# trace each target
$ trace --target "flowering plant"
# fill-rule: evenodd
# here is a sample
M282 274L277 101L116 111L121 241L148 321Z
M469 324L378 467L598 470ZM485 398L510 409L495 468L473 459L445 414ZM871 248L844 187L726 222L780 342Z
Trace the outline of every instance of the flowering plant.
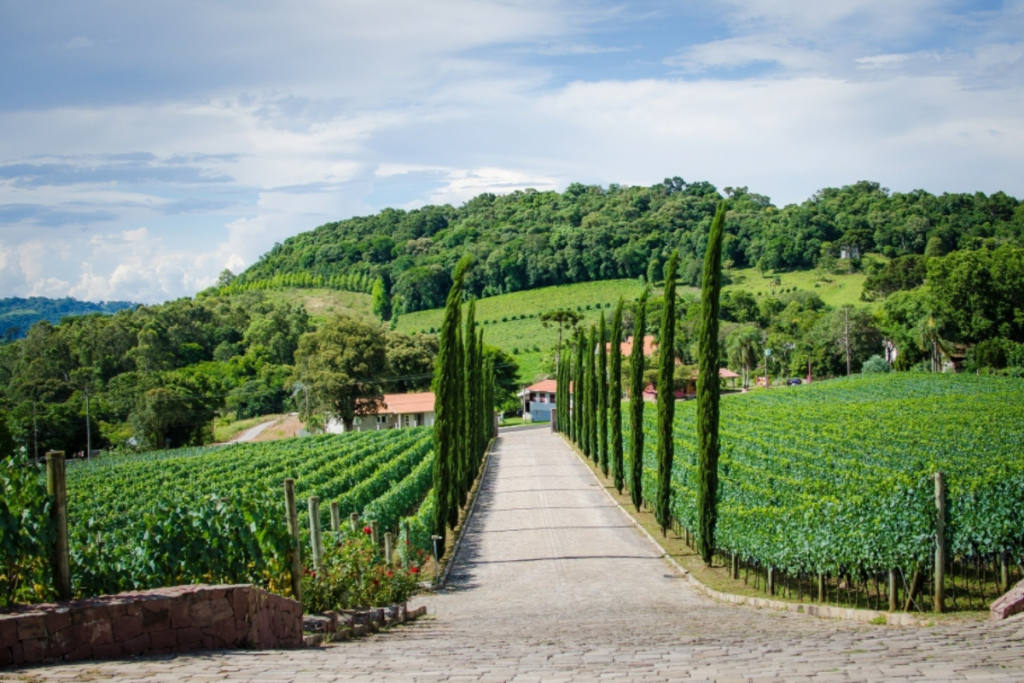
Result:
M305 611L311 613L361 607L376 607L405 602L416 591L418 567L406 570L388 566L368 535L345 535L334 545L325 549L325 553L317 572L308 567L303 573L302 588Z

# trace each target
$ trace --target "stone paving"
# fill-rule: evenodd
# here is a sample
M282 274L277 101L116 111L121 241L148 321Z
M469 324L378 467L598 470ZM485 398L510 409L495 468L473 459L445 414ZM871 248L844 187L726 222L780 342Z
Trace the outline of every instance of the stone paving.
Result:
M872 626L717 603L698 594L670 568L598 486L586 467L559 438L544 430L525 430L501 436L481 490L478 510L469 527L447 591L413 601L427 603L430 615L411 625L364 639L310 650L219 652L199 655L50 666L0 674L0 680L275 681L569 681L598 680L659 681L1024 681L1024 619L919 628Z

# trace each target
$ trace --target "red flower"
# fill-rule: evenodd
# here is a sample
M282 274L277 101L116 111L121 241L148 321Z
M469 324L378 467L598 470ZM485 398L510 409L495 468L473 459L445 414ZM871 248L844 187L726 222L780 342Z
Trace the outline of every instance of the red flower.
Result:
M390 570L388 570L386 574L387 577L389 577L393 576L393 572Z
M379 585L379 582L376 578L375 580L374 578L373 583L375 586Z
M371 534L372 532L372 528L369 526L367 526L363 528L363 532L366 534Z
M415 566L414 566L410 568L410 573L411 573L415 574L419 572L419 567Z

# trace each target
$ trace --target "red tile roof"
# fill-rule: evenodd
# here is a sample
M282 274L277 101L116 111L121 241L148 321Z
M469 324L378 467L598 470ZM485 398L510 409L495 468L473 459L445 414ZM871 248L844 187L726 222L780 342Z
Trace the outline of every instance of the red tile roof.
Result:
M433 392L415 392L417 393L394 394L384 394L385 409L381 413L402 414L422 413L435 412L435 397Z
M530 392L541 392L556 393L557 389L557 381L553 379L546 379L525 388L525 391Z

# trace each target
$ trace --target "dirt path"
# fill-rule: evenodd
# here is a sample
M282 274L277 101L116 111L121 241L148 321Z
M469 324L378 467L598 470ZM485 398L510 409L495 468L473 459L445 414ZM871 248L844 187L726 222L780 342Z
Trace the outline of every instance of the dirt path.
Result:
M719 681L1024 681L1024 619L922 628L872 626L717 603L700 595L679 578L601 490L587 469L561 440L546 430L502 432L481 490L478 513L471 522L448 591L416 600L428 604L431 618L364 640L305 651L220 653L108 663L84 663L25 671L41 679L214 681L221 680L308 681L565 681L610 678L632 681L708 680Z

